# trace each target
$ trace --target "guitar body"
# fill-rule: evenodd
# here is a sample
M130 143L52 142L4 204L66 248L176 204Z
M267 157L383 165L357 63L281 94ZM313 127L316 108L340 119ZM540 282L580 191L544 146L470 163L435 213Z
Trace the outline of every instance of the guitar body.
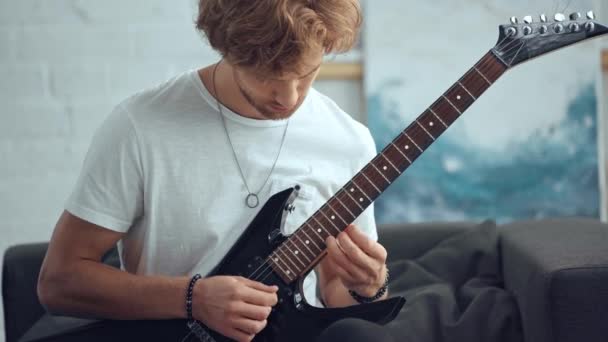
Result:
M303 276L296 282L287 285L278 275L270 272L267 278L258 280L266 284L278 286L278 303L274 308L269 318L267 327L255 337L254 341L259 342L297 341L308 342L313 341L320 332L332 323L338 320L351 317L358 318L382 324L389 322L396 316L406 301L402 297L393 298L368 304L364 304L343 308L320 308L309 305L304 298L303 289ZM290 188L272 196L264 206L223 260L210 275L237 275L249 278L250 274L261 267L266 259L285 238L280 232L288 213L286 209L293 201L297 195L297 190ZM231 340L215 332L208 330L217 342Z

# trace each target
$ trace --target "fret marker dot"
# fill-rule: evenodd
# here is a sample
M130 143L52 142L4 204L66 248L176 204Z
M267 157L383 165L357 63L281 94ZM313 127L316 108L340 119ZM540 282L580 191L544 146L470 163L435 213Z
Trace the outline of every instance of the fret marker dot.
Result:
M321 233L322 230L320 229L318 229L317 232Z
M433 126L435 124L432 122L433 121L429 122L429 126Z
M295 252L294 250L294 254L297 255L300 253L296 250Z
M305 242L306 244L310 244L308 243L311 241L307 240Z
M278 258L274 258L274 261L277 262L278 262L279 259Z
M383 170L387 171L385 170L387 170L387 166L383 166Z
M287 269L286 274L290 274L290 271L288 270Z
M334 214L333 216L332 214L331 219L334 220L335 218Z
M461 96L459 95L458 94L456 98L458 99L456 100L461 100Z
M361 198L359 200L360 202L364 202L362 201L365 199Z
M408 150L409 149L409 145L405 145L405 149Z
M354 190L356 189L352 188L351 187L350 192L354 192Z

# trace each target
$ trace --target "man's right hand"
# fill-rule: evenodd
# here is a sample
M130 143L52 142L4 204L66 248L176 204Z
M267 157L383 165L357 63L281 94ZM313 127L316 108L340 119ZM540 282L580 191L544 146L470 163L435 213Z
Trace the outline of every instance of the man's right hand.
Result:
M231 276L215 276L199 280L196 284L193 293L193 317L202 322L210 328L222 334L239 342L251 341L266 325L272 306L276 305L278 300L277 295L278 287L266 285L243 277Z

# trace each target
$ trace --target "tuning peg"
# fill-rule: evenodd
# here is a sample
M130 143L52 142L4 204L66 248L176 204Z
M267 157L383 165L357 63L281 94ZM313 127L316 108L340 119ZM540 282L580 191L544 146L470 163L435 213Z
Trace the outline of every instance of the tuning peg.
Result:
M513 25L517 25L518 23L518 18L514 16L513 15L510 19L510 21Z
M539 32L542 34L546 34L548 31L548 29L546 25L542 25L539 29Z
M533 21L533 20L532 16L528 15L529 16L524 16L523 21L523 22L527 24L531 24Z
M595 24L592 22L587 22L584 27L587 32L591 32L595 30Z
M569 17L571 21L575 21L579 19L581 16L581 14L577 12L573 12L575 13L571 13Z
M565 15L561 13L557 13L556 15L555 13L554 20L557 22L561 22L565 21Z
M577 23L571 23L569 26L570 31L573 32L578 32L580 28L579 24Z
M586 15L587 17L587 19L593 20L595 19L595 15L593 11L588 11Z
M559 33L563 32L564 28L562 24L556 24L554 27L554 31L557 33Z
M517 30L513 27L512 26L505 29L505 35L509 37L514 36L517 34Z
M542 23L546 23L547 22L547 18L545 14L541 14L540 16L540 20Z

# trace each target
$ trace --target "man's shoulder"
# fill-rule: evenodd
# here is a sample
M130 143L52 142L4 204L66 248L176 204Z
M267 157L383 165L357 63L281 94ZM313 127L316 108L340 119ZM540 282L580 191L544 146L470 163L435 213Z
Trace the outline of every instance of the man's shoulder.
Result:
M190 80L191 76L191 70L174 76L168 79L153 85L147 87L125 98L119 105L130 112L138 112L142 109L150 110L151 109L156 109L174 105L180 102L179 96L183 94L184 88L193 87Z
M367 127L358 121L354 119L352 115L343 110L332 98L315 89L316 88L311 88L309 94L311 96L313 104L316 110L322 114L327 120L327 115L331 115L332 118L338 121L342 124L354 127L357 131L363 132L367 131Z
M320 118L327 125L322 125L331 130L332 136L338 137L350 147L354 146L361 150L365 151L364 156L376 155L376 148L375 143L367 126L358 121L340 107L333 99L313 88L311 88L312 101L316 111L321 114Z

